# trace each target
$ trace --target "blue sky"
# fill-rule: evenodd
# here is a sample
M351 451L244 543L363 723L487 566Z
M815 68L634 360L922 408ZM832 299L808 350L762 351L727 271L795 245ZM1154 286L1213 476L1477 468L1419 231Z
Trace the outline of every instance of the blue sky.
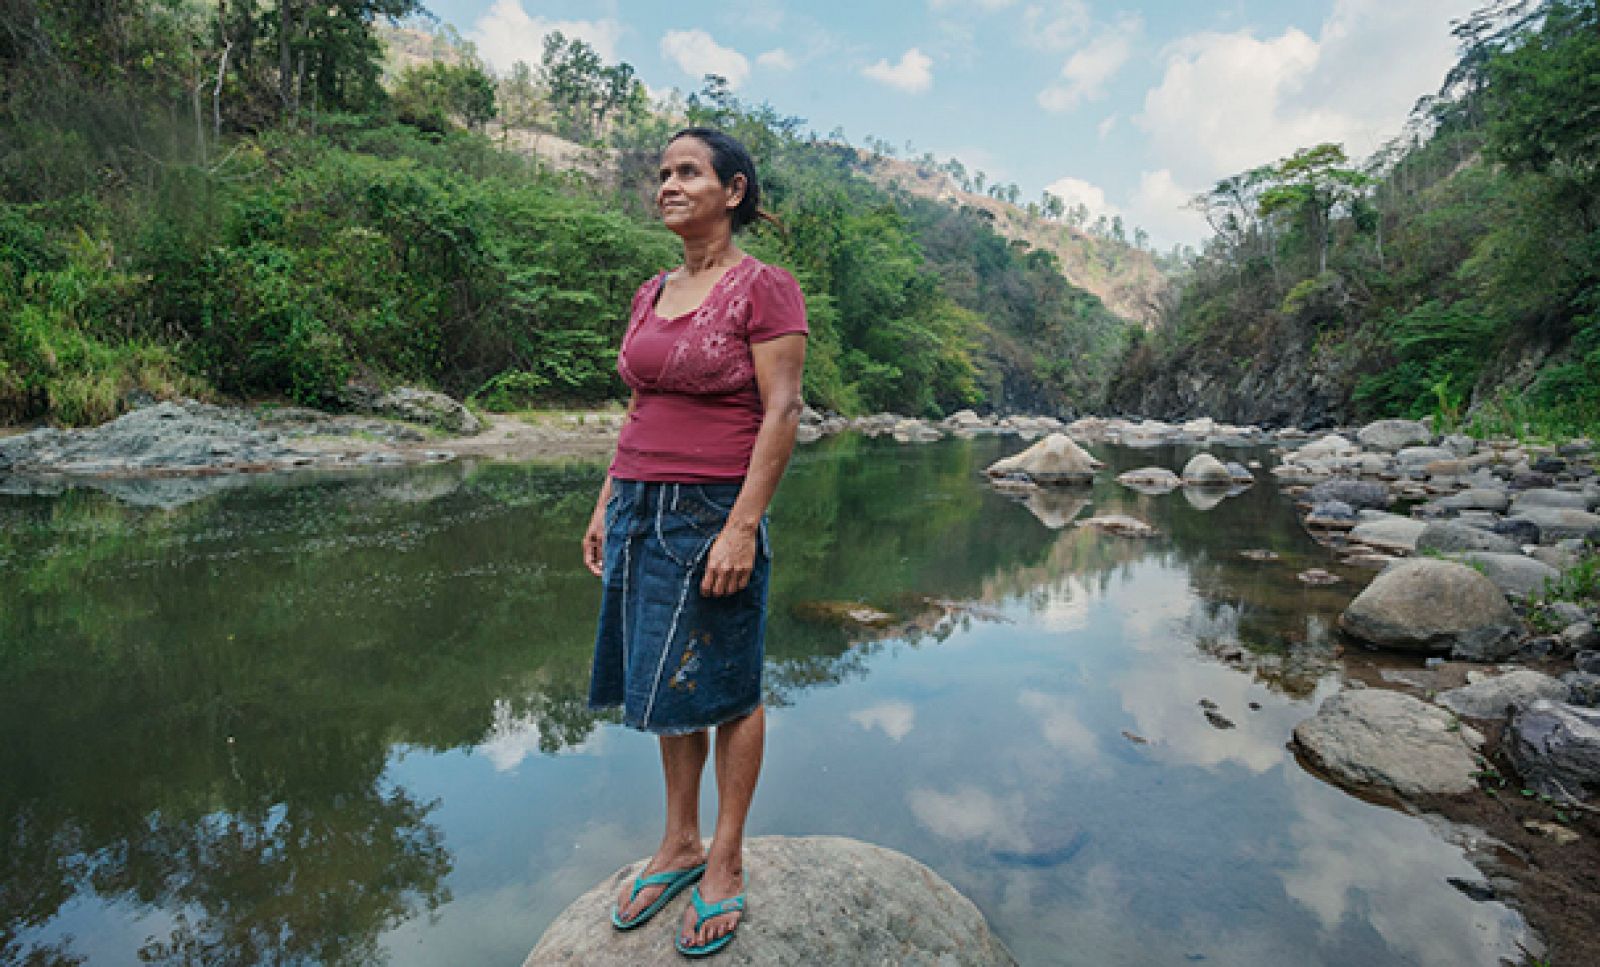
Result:
M1240 0L1212 4L1169 0L747 0L743 3L645 0L430 0L428 8L475 43L489 66L502 72L518 59L537 64L544 34L555 28L590 41L608 60L629 62L653 92L696 89L707 71L728 75L740 97L803 118L818 132L840 128L858 145L869 135L943 158L954 156L1036 200L1045 189L1147 229L1156 245L1199 242L1206 229L1183 202L1218 179L1321 141L1339 141L1359 157L1399 131L1415 99L1437 89L1456 52L1449 26L1485 0Z

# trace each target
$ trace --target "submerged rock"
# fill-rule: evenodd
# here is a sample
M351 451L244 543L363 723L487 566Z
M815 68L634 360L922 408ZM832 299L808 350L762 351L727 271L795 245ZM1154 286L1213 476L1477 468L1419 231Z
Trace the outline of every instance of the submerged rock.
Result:
M1502 593L1488 578L1462 563L1431 559L1407 559L1384 570L1350 604L1339 619L1339 626L1355 637L1378 647L1433 653L1449 652L1470 660L1496 660L1515 649L1518 621Z
M1294 743L1316 765L1344 784L1377 788L1408 796L1427 794L1453 795L1475 790L1476 752L1483 740L1475 731L1461 725L1452 713L1403 693L1379 689L1360 689L1341 692L1324 701L1315 714L1293 728Z
M780 967L798 964L900 964L930 967L1009 967L1017 962L991 930L977 907L927 867L898 852L838 836L793 837L763 836L746 841L747 909L732 943L712 963ZM687 890L644 926L625 932L614 930L608 916L619 889L642 868L642 862L625 867L574 901L549 927L525 962L525 967L636 967L685 963L672 944L688 901Z
M1153 537L1156 531L1147 523L1125 515L1103 515L1075 522L1075 526L1095 529L1118 536L1141 538Z

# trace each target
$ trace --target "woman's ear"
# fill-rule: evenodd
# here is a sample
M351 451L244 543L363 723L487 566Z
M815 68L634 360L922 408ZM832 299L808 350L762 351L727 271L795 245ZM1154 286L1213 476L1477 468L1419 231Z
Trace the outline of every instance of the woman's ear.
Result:
M729 181L729 194L727 208L731 210L736 208L742 203L747 187L747 177L742 173L735 173Z

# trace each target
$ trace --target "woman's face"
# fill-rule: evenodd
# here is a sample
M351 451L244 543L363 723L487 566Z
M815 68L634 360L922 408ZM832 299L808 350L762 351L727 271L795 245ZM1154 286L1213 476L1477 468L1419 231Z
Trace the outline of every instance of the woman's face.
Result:
M671 142L662 155L656 201L664 224L673 231L682 234L728 222L743 196L743 175L735 175L726 186L721 183L713 166L710 148L696 137L686 136Z

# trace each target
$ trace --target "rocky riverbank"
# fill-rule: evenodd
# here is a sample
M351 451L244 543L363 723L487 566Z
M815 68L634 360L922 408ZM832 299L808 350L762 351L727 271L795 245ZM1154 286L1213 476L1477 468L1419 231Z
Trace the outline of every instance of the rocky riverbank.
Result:
M1117 482L1148 495L1181 490L1201 510L1252 484L1259 471L1294 497L1307 530L1346 571L1363 568L1376 572L1338 619L1345 640L1344 687L1294 730L1293 747L1305 765L1357 794L1465 824L1461 838L1485 876L1482 882L1455 884L1470 896L1514 901L1549 941L1548 964L1600 963L1600 809L1590 803L1600 791L1600 556L1600 488L1594 447L1587 439L1546 446L1436 434L1421 421L1384 420L1343 432L1268 431L1197 420L1182 425L1088 418L988 468L993 486L1027 503L1093 480L1098 462L1079 445L1111 440L1130 447L1182 443L1223 451L1232 445L1273 443L1277 462L1268 469L1243 467L1202 451L1179 468L1152 466L1124 473ZM1094 518L1076 522L1125 536L1150 536L1141 521ZM1320 569L1299 575L1308 583L1339 578Z

